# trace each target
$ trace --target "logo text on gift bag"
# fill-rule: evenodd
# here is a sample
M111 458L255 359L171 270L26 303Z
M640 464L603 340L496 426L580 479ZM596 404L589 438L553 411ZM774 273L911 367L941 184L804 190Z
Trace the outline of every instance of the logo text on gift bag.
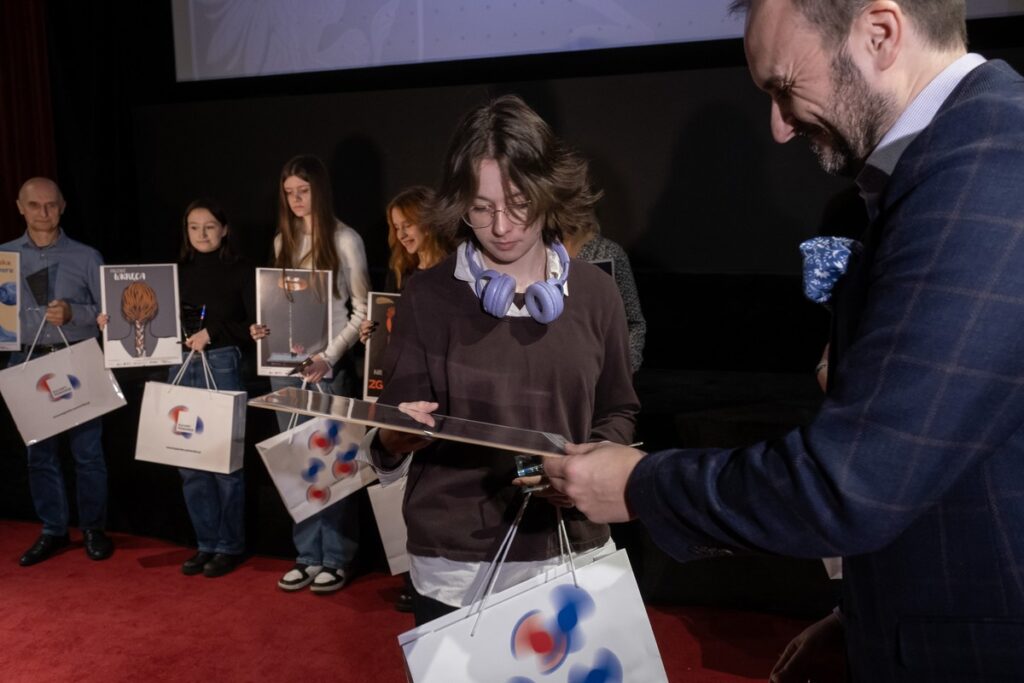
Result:
M358 452L358 444L353 442L346 444L341 440L343 424L336 421L328 421L323 429L313 430L307 441L307 448L315 457L309 458L308 463L300 472L301 478L310 484L306 493L307 501L326 505L331 499L330 485L337 481L351 477L359 471L359 464L355 459ZM330 467L320 458L322 457L330 460Z
M510 640L511 654L516 660L534 658L540 675L552 674L563 665L571 654L583 646L584 630L580 623L594 612L595 604L588 592L573 585L563 585L555 588L551 594L554 610L553 614L532 610L523 615L512 629ZM597 652L593 666L578 664L572 666L567 679L570 683L619 683L623 680L621 663L611 650L602 647ZM531 678L515 676L507 683L535 683Z
M49 394L51 402L63 399L70 399L73 394L73 390L80 388L81 384L80 380L74 375L57 375L53 373L46 373L39 378L36 383L36 389L41 392Z
M172 420L173 425L172 432L185 438L190 438L195 434L203 433L205 425L201 417L190 411L188 407L183 405L174 406L168 413L168 417Z

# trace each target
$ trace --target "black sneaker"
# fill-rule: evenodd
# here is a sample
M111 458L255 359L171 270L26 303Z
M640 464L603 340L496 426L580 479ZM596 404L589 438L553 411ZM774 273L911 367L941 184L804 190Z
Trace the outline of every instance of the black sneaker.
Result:
M321 570L320 565L308 565L297 563L287 572L286 572L278 582L278 587L288 592L300 590L310 584Z
M205 565L202 570L204 575L209 578L219 577L229 573L235 569L242 559L240 554L234 554L216 553Z
M332 593L339 590L346 584L347 578L346 574L344 570L327 567L323 567L313 580L310 589L312 592L320 594Z
M204 565L213 558L213 554L201 551L199 551L194 555L183 563L181 569L182 573L186 575L195 575L203 572Z
M399 593L394 606L396 611L406 613L410 613L414 612L414 599L412 594L404 589Z

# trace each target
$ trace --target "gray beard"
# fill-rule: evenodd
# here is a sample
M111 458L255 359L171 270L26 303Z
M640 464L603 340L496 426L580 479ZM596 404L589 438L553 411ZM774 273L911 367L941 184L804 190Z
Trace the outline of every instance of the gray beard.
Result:
M845 50L840 50L831 62L833 89L828 119L832 122L826 130L828 141L810 140L810 146L822 169L827 173L834 175L855 176L863 166L865 161L881 139L895 107L890 97L872 90Z

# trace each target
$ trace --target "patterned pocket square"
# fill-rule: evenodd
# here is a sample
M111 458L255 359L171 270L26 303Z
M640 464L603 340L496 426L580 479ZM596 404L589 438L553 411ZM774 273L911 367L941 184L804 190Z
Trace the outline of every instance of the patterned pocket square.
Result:
M803 283L805 296L816 303L825 304L830 300L834 286L846 271L852 255L861 253L862 245L854 239L831 236L823 236L810 239L800 244L799 248L803 257Z

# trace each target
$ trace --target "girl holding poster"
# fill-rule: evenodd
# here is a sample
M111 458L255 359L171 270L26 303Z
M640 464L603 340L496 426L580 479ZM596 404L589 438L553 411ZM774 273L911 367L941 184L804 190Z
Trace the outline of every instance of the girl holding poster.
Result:
M183 219L183 237L179 267L179 288L186 353L191 350L204 352L218 389L244 391L241 371L242 350L253 346L246 329L255 316L255 286L253 265L231 248L227 217L221 208L211 201L197 200L187 206ZM245 540L244 505L245 501L244 468L228 475L181 468L185 499L198 541L198 553L183 564L182 573L215 577L231 572L241 559ZM206 387L201 364L194 358L180 383L185 386ZM172 379L180 368L171 366L167 375Z
M183 358L193 351L204 353L218 390L244 391L241 369L242 350L253 346L246 327L255 317L255 286L253 265L232 250L227 216L217 204L208 200L196 200L189 204L182 217L182 240L178 270L178 283L184 341ZM245 485L243 468L228 475L179 467L185 501L197 540L197 553L182 564L182 572L187 575L203 574L208 577L219 577L232 571L242 559L245 548ZM207 388L201 357L194 356L180 381L181 386ZM180 364L168 368L168 381L173 381L180 369ZM102 328L108 323L107 315L101 314L97 321Z
M280 174L278 229L274 239L275 268L327 270L334 274L331 295L333 335L326 349L309 357L310 364L303 369L301 377L270 377L273 390L306 382L316 383L328 377L327 388L336 395L355 396L357 384L353 364L346 354L358 340L360 327L366 315L369 280L365 252L361 236L333 215L329 176L325 165L315 156L301 155L288 160ZM279 580L278 585L284 591L296 591L308 585L315 593L330 593L343 587L346 581L346 571L357 550L358 524L355 505L347 498L329 506L321 513L295 525L292 536L298 553L296 565ZM253 339L261 339L272 332L267 325L254 325L249 329ZM282 430L286 427L289 416L281 412L278 417Z

